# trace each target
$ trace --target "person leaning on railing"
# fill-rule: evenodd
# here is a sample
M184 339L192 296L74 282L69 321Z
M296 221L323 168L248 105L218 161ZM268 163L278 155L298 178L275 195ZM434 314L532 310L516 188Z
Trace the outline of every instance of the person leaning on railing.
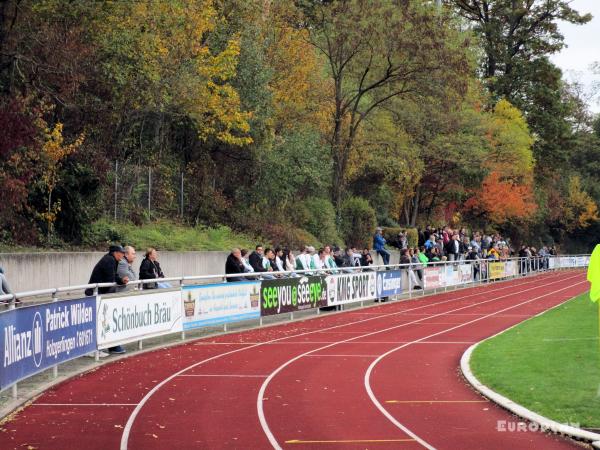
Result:
M128 276L120 277L117 272L119 262L123 259L125 252L124 248L119 245L114 245L109 247L109 252L100 259L93 269L89 280L89 284L108 283L115 283L118 285L126 285L129 281ZM97 292L100 294L116 293L116 286L110 286L108 287L100 287ZM93 289L89 288L84 292L88 296L93 295Z
M228 256L225 265L225 273L229 275L232 274L241 274L245 272L245 268L242 259L241 250L235 247ZM227 277L226 280L228 282L234 282L245 281L245 277Z
M142 280L163 278L165 277L163 272L158 261L158 254L155 248L148 248L146 252L145 257L141 264L139 274L139 279ZM155 289L159 287L157 282L153 282L151 283L146 283L143 285L143 289Z
M12 294L12 290L11 290L6 277L4 273L4 271L2 267L0 267L0 295L11 294Z
M422 289L418 280L413 270L410 265L411 261L410 253L408 248L401 250L400 264L407 265L401 269L407 270L409 280L411 285L413 289Z
M127 276L121 277L117 272L119 262L124 258L125 250L121 245L114 245L109 247L109 252L101 258L99 262L95 266L90 277L89 284L108 283L117 283L117 285L125 285L130 281ZM102 287L98 288L98 294L106 294L116 292L116 285L106 287ZM108 349L108 353L119 354L125 353L125 349L119 345ZM86 289L85 294L89 296L93 295L93 289Z
M130 246L125 246L124 248L125 252L124 257L119 261L117 271L117 275L122 279L127 277L130 282L137 280L137 275L133 269L132 265L136 257L135 247ZM121 286L117 286L117 292L125 291L132 286L128 286L125 285Z

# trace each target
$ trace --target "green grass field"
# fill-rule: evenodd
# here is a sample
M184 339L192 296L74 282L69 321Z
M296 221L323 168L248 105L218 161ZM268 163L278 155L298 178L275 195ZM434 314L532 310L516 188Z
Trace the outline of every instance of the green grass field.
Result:
M474 352L471 361L471 367L476 377L483 383L494 390L531 410L562 423L576 423L585 428L600 428L600 348L598 340L598 305L591 303L586 293L538 317L533 318L502 334L481 344Z

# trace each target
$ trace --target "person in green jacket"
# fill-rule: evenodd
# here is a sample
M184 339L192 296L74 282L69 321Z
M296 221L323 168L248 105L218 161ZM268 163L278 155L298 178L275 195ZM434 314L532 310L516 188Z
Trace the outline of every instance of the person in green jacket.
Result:
M422 246L420 250L418 247L415 247L415 249L416 255L420 262L422 263L423 267L427 267L427 263L429 262L429 258L425 255L424 250L426 250Z

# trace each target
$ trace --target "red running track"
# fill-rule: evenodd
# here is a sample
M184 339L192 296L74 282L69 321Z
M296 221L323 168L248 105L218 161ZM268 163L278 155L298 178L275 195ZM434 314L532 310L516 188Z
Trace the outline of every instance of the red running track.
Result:
M515 417L481 397L468 386L459 373L459 361L463 352L472 344L588 290L583 271L571 271L482 286L311 319L200 340L115 361L50 389L1 426L0 448L87 449L221 449L304 448L469 449L562 449L577 446L573 441L540 432L497 432L498 421L517 421Z

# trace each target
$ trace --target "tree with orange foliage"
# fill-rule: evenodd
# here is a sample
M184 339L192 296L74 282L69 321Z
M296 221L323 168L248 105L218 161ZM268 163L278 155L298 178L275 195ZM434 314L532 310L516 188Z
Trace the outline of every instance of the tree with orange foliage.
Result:
M487 219L495 224L501 225L510 220L525 220L532 217L537 209L532 189L531 184L518 184L511 180L502 178L498 172L493 171L484 180L480 194L478 196L478 207L485 215Z

